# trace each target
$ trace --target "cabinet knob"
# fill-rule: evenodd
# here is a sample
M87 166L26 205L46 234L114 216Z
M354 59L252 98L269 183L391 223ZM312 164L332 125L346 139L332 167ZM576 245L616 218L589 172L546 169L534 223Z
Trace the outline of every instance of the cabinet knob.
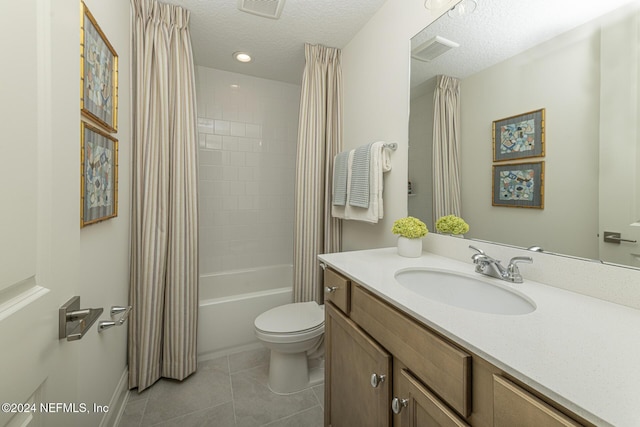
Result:
M329 286L325 287L325 289L326 294L327 293L332 293L336 291L339 288L334 286L330 287Z
M392 400L392 404L391 404L393 412L398 415L402 410L402 408L403 408L407 407L409 402L408 399L400 399L396 397L395 396Z
M379 375L375 373L374 372L371 376L371 380L370 381L371 385L373 388L377 388L378 385L385 381L386 377L386 375Z

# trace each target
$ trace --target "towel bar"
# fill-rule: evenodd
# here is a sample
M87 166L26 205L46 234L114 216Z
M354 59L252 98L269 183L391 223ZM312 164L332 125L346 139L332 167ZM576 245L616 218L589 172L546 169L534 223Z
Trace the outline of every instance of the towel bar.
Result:
M384 146L386 148L388 148L394 151L397 149L397 143L385 143Z

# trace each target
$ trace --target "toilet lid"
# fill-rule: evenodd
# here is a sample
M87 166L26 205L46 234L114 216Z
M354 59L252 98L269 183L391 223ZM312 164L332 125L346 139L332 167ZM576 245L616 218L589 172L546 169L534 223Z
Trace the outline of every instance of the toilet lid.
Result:
M324 323L324 309L314 301L301 303L292 303L273 308L263 313L256 318L254 323L257 328L268 333L293 333L316 328Z

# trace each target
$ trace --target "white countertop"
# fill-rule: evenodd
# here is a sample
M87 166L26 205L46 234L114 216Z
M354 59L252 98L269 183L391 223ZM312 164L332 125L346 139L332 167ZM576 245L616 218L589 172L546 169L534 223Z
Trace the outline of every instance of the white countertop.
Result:
M320 255L322 261L382 298L523 382L598 426L640 427L640 311L631 308L527 280L520 284L512 284L482 275L478 277L514 288L535 302L537 307L534 312L523 315L499 315L474 312L437 302L416 294L398 284L394 277L396 270L413 267L430 267L474 274L474 265L424 252L420 258L405 258L398 256L396 247Z

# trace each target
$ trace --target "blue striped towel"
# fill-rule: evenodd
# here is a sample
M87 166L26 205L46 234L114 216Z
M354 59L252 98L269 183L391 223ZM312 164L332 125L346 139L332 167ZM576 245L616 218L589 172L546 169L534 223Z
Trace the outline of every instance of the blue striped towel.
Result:
M370 173L371 151L372 142L355 149L353 157L350 192L349 201L349 205L357 207L369 208L370 199Z
M347 184L349 151L343 151L335 156L334 160L333 181L333 199L332 204L336 206L345 206L347 198Z

